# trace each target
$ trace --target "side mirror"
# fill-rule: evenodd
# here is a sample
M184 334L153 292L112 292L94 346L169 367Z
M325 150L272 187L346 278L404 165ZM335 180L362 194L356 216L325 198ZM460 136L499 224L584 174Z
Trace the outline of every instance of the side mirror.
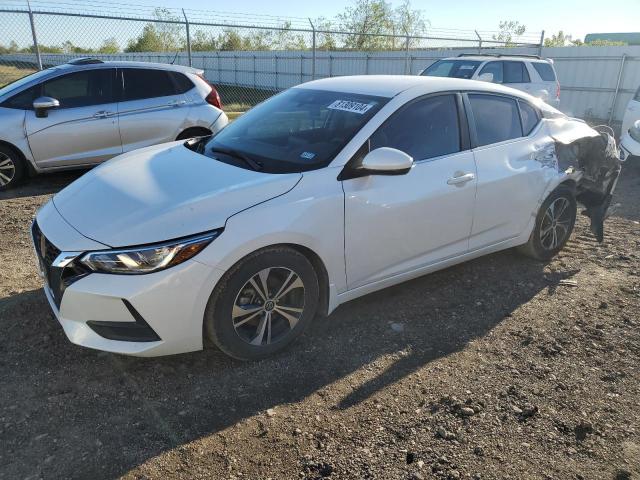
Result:
M60 103L57 99L49 97L40 97L34 100L33 105L37 118L43 118L48 116L48 110L50 109L59 107Z
M493 73L487 72L479 75L477 79L480 81L488 82L491 83L494 81L494 77Z
M390 175L399 175L408 173L413 165L413 158L409 155L397 149L386 147L381 147L369 152L362 161L362 169L371 174Z

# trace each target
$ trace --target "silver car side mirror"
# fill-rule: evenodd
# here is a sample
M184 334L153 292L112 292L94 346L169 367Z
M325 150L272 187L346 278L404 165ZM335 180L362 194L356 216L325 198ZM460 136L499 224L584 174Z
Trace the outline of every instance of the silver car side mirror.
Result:
M48 116L48 110L54 108L60 107L60 103L57 99L50 97L40 97L35 99L33 103L33 107L38 118L43 118Z
M362 161L362 169L372 174L393 175L399 175L408 173L413 165L413 158L409 155L397 149L386 147L381 147L369 152Z

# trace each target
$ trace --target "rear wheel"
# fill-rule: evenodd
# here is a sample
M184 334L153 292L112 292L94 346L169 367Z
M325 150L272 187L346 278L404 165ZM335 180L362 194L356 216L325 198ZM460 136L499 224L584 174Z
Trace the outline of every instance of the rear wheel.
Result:
M25 164L20 154L13 149L4 146L0 146L0 190L4 190L14 186L25 176Z
M573 230L576 218L577 204L573 193L569 188L560 187L549 195L541 207L537 216L534 229L527 243L519 248L522 253L539 260L549 260L561 250L568 240Z
M283 349L301 335L317 312L319 289L318 278L312 265L304 255L290 247L274 247L262 250L250 255L231 268L220 281L210 298L205 313L204 326L208 338L226 354L241 360L255 360L267 357Z

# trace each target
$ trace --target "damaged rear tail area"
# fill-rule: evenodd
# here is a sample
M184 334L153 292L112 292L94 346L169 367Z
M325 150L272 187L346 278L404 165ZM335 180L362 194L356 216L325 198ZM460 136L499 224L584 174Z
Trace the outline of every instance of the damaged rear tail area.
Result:
M592 128L582 121L574 119L568 119L564 122L551 126L552 134L555 144L559 170L565 172L576 181L576 200L585 207L583 214L589 217L591 222L591 229L598 242L602 242L604 237L604 222L607 218L614 190L621 171L621 164L619 152L612 131L607 127L598 127Z

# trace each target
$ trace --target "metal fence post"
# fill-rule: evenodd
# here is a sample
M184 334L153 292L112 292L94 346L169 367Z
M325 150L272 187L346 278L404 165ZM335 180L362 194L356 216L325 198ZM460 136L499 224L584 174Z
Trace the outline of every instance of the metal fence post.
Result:
M369 65L370 55L368 54L366 55L365 66L365 74L368 75L369 73Z
M190 67L192 67L192 53L191 46L190 31L190 27L188 19L184 10L183 8L182 11L185 20L186 28L187 45L188 57L188 62Z
M27 2L29 13L29 17L32 34L33 42L37 60L38 68L39 70L43 70L42 60L37 39L34 17L30 4L29 0Z
M329 73L329 77L332 77L332 59L333 59L332 55L329 54L328 59L329 57L329 63L328 67Z
M478 32L477 30L474 30L476 35L478 39L478 50L480 51L482 48L482 38Z
M410 41L410 37L407 35L405 39L405 75L409 75L410 73L409 68L409 55Z
M315 27L313 23L310 18L308 19L312 29L312 57L311 74L312 80L315 80L316 76L316 32Z
M539 48L539 55L542 56L542 51L544 44L545 31L543 30L542 30L540 39Z
M623 76L624 68L627 55L623 54L621 58L620 66L619 68L615 91L610 112L608 121L608 125L611 125L615 112L617 101L618 96Z

